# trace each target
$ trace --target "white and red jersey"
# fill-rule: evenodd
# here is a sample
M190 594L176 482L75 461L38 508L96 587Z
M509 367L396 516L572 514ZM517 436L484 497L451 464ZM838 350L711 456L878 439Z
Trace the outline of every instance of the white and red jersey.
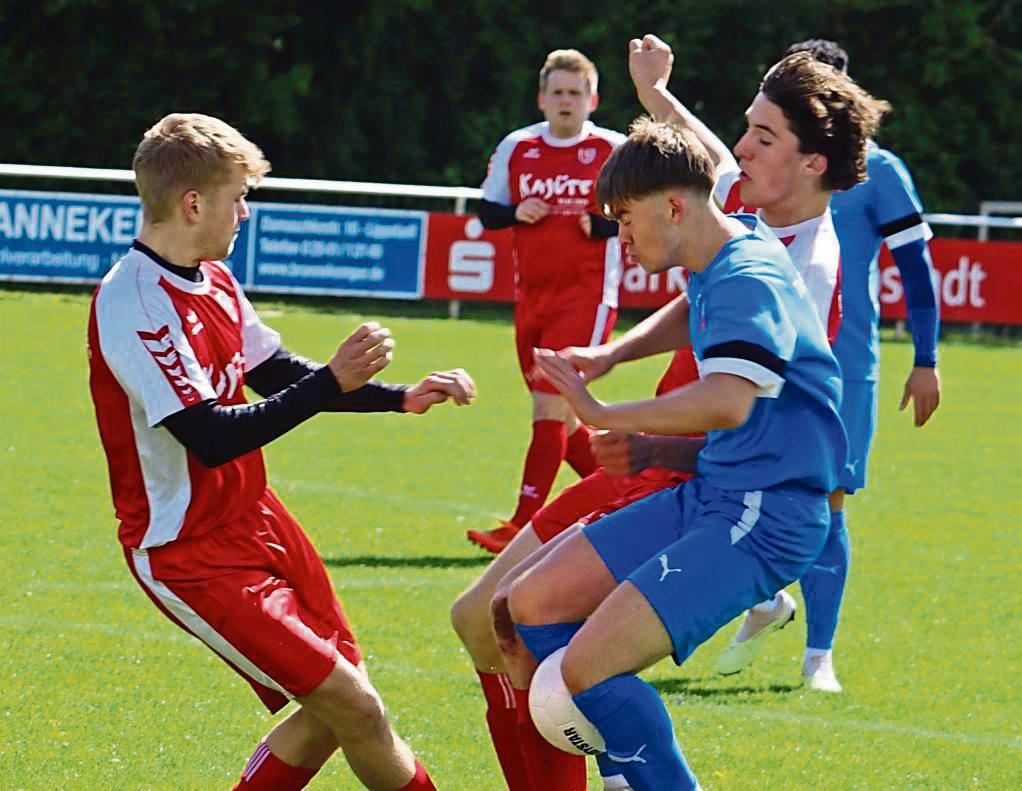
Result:
M203 401L214 400L225 406L245 403L244 374L270 357L280 346L280 336L261 322L228 268L221 262L202 262L203 281L194 283L170 272L138 249L132 249L106 275L93 296L88 333L90 388L107 459L116 514L120 522L119 539L126 547L147 549L207 532L253 509L267 487L262 451L253 451L213 469L206 468L160 424L166 417Z
M831 344L837 336L842 314L840 282L841 278L840 247L829 206L820 216L789 226L782 227L768 226L786 247L796 269L802 277ZM744 204L740 196L740 170L721 175L714 188L714 197L725 213L753 213L761 215L761 210Z
M579 216L586 212L602 214L595 202L596 179L602 166L614 149L624 141L624 135L597 126L587 121L578 135L570 139L560 139L550 135L548 122L541 122L512 132L499 144L491 158L488 173L482 187L484 200L507 205L517 204L531 197L539 198L551 206L551 214L534 224L518 223L513 228L517 275L517 299L526 302L531 312L542 315L560 310L571 304L605 304L616 309L622 273L621 249L617 237L606 239L588 239L579 227Z

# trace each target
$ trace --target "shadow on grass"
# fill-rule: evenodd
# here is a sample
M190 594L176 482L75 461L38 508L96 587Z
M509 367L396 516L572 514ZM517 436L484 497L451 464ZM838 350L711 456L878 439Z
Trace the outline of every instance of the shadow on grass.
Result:
M801 684L766 684L759 686L744 685L734 686L705 679L680 679L660 679L650 683L661 693L667 695L676 695L684 697L713 698L724 696L735 698L741 698L745 701L752 702L768 695L787 694L801 690Z
M322 559L326 566L338 568L346 567L389 568L455 568L480 567L488 565L492 560L492 556L468 557L449 557L432 555L407 557L369 556L364 555L347 557L326 557Z

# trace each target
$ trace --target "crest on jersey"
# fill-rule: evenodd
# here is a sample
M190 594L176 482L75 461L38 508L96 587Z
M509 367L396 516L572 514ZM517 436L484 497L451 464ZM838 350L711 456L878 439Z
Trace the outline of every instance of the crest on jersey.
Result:
M590 165L596 160L597 154L597 149L594 147L583 147L578 150L578 160L583 165Z
M532 159L539 159L541 154L539 148L530 148L523 154L523 158Z

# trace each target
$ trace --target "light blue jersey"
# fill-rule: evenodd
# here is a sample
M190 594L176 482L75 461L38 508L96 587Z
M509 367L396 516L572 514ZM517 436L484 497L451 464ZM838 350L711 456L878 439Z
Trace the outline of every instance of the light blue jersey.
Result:
M831 210L841 249L842 279L842 322L833 349L840 363L845 379L851 381L869 381L878 379L879 363L879 277L878 256L881 244L885 241L892 252L903 246L928 240L933 234L921 216L923 210L910 174L902 161L892 153L870 143L867 161L868 179L850 190L833 193L831 200ZM923 266L921 276L902 275L906 289L933 290ZM933 354L932 341L923 342L932 348L923 351ZM929 306L935 301L930 296Z
M799 484L825 493L834 489L846 458L846 435L838 412L841 396L840 371L812 302L783 245L763 222L753 215L734 215L751 229L749 234L727 242L703 272L691 274L689 285L691 339L703 378L712 373L728 373L746 378L760 386L759 395L747 421L738 429L707 432L706 444L697 459L697 473L718 489L752 491L785 484Z

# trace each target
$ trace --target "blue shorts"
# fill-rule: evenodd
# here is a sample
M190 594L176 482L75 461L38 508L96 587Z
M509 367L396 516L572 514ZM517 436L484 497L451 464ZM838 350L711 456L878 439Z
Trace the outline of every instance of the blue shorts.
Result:
M803 575L820 552L829 529L830 515L826 494L798 486L781 486L753 492L719 490L698 476L681 487L659 492L586 526L584 533L619 584L628 579L648 600L672 639L675 661L680 665L696 648L743 611L768 598Z
M843 386L843 395L840 412L848 438L848 455L845 468L838 476L838 486L850 493L865 487L867 463L873 437L876 429L878 409L877 382L873 381L844 381Z

